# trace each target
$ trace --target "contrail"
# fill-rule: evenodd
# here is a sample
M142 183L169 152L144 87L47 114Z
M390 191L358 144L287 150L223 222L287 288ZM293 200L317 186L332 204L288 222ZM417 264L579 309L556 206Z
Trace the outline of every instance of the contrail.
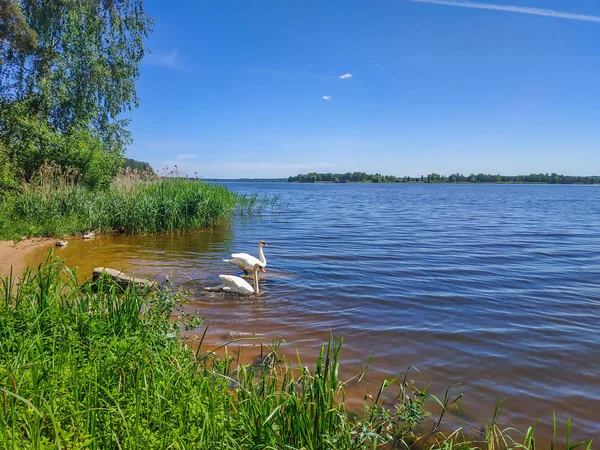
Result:
M433 4L469 8L492 10L511 12L556 18L583 21L600 23L600 16L589 15L565 12L529 7L525 7L510 5L500 5L467 1L453 0L406 0L411 2Z
M380 65L376 63L375 64L376 66L382 70L387 72L388 70L383 67Z

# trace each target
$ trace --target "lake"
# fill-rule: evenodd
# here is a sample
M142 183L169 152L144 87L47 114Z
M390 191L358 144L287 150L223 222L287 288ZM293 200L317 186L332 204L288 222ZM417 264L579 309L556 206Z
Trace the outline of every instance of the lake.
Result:
M285 340L280 350L293 359L297 348L304 364L310 365L330 332L345 337L342 375L348 377L359 372L371 353L375 355L368 371L367 382L349 386L349 405L358 405L367 390L375 395L381 380L393 378L413 364L419 371L409 377L441 397L449 384L462 383L453 390L464 393L460 419L455 415L448 420L475 431L490 420L497 402L505 397L501 420L524 430L540 415L541 435L551 436L552 411L556 409L563 435L567 416L573 419L576 438L600 437L600 189L594 186L518 185L225 183L232 191L280 196L283 209L259 215L236 218L229 227L187 233L144 237L101 236L92 241L72 240L67 248L55 250L70 264L89 274L94 266L108 266L163 280L168 272L175 284L194 290L194 302L186 308L198 311L211 322L208 341L214 346L233 337L259 335L269 342L278 337ZM204 292L202 287L219 285L218 274L236 274L237 268L221 261L233 252L257 253L257 241L266 240L267 273L262 275L260 296L247 298ZM253 341L230 346L250 358L261 351ZM391 391L386 398L390 405L396 393Z

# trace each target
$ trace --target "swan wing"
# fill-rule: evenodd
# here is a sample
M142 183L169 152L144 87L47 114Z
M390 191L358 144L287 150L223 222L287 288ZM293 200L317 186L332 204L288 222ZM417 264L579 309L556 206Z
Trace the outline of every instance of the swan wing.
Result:
M248 270L253 270L254 265L258 264L264 268L264 265L259 259L253 256L246 253L233 253L230 262L239 267L242 263L244 268Z
M245 280L240 277L228 275L219 275L219 277L225 286L231 292L236 292L242 294L253 294L254 290L250 284Z
M245 264L243 260L242 260L234 258L230 259L223 259L224 262L227 262L238 267L239 268L244 270L245 268Z

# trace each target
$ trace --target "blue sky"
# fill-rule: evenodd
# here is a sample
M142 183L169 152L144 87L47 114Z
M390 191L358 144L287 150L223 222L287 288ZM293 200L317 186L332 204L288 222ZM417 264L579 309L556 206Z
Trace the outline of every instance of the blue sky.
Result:
M413 176L430 173L485 172L509 174L543 172L587 175L600 173L600 2L593 0L510 0L477 2L448 0L314 1L182 1L145 0L146 10L157 22L149 45L153 53L144 59L137 87L141 106L131 114L134 141L126 156L150 162L155 168L178 165L184 171L207 178L246 177L286 177L297 173L361 171Z

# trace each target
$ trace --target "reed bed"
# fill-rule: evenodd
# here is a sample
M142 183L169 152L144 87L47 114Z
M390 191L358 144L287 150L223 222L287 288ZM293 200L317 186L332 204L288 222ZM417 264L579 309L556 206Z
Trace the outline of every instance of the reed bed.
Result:
M262 211L266 207L275 203L277 199L238 195L221 186L206 184L200 180L177 177L158 177L132 171L123 172L107 190L94 190L74 182L76 174L65 172L46 164L32 182L22 186L20 194L14 198L4 200L0 214L0 238L13 238L17 236L61 236L91 231L106 232L116 231L129 234L196 229L218 225L228 221L235 214L249 214Z
M60 261L51 259L36 271L26 271L17 287L9 276L0 283L0 449L362 449L389 448L472 449L536 449L535 426L522 435L499 428L496 413L484 437L469 441L459 430L446 436L439 430L443 415L455 406L459 398L446 393L440 400L415 387L406 374L383 384L375 397L366 397L362 413L349 413L344 406L344 382L338 378L341 340L331 339L322 349L311 369L300 362L286 362L278 355L276 342L258 365L237 364L227 353L219 358L215 352L204 351L202 343L193 351L180 338L181 329L202 328L201 318L177 313L179 306L186 301L186 293L165 287L152 291L129 289L123 292L107 279L79 286L75 274L64 267ZM424 407L433 397L442 405L442 416L432 421ZM396 405L391 408L383 406L383 392L393 386L398 389ZM570 443L567 435L565 449L591 444Z

